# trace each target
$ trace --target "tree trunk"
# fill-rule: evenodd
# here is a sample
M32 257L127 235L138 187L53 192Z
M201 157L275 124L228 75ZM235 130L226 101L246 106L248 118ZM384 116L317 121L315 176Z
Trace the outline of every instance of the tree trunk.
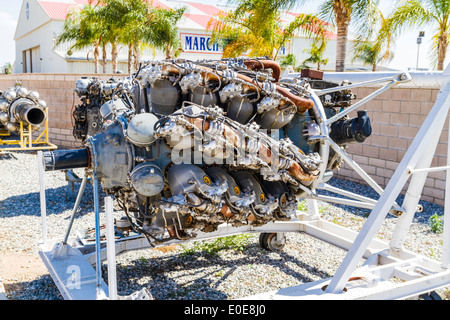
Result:
M117 43L112 43L112 48L111 52L112 60L112 66L113 70L112 71L114 74L117 73L117 68L118 52L118 48Z
M106 43L103 43L102 48L102 64L101 62L103 69L103 73L107 73L107 58Z
M93 55L94 55L94 73L97 74L99 70L99 44L97 43L95 43Z
M137 72L138 68L139 70L140 60L141 54L140 47L139 43L135 43L133 51L134 59L134 72Z
M447 32L443 32L440 36L439 34L438 43L438 69L439 71L443 71L444 69L444 64L446 56L446 53L448 45L448 34Z
M133 52L133 45L131 42L128 46L128 59L127 64L128 70L128 74L132 74L132 68Z
M336 72L344 72L345 68L346 53L347 47L348 22L344 22L339 24L338 24L337 28L338 30L337 34L336 51Z
M172 53L170 47L170 45L166 45L165 47L165 51L166 59L172 59Z
M347 45L348 27L350 22L351 16L351 7L347 7L350 5L344 0L334 0L333 7L335 13L335 17L337 28L336 58L336 72L344 72L345 68L346 53L347 49Z

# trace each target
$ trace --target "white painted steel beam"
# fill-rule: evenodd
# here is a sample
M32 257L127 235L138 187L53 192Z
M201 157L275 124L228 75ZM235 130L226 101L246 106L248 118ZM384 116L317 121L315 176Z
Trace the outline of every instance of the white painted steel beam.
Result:
M45 245L47 241L47 236L48 230L47 223L46 200L45 190L44 163L43 151L38 151L38 167L39 173L40 195L40 199L41 219L42 241Z
M444 210L444 215L443 238L443 246L442 259L441 257L442 263L442 267L448 269L450 268L450 169L447 169L446 172L445 195ZM447 167L450 167L450 120L449 122L448 134L447 153Z
M106 233L107 251L108 273L108 280L109 296L108 296L110 300L118 300L117 288L116 265L115 235L114 225L113 206L113 200L111 196L107 196L105 199L106 223Z
M392 72L347 72L343 73L329 72L324 72L324 80L327 80L340 83L344 80L348 80L353 83L365 81L369 81L374 79L390 77L397 75L400 71L394 71ZM443 82L447 81L448 75L441 71L432 71L428 72L410 71L409 73L412 77L411 81L407 83L403 83L398 85L400 87L434 87L439 88Z
M375 207L357 237L354 244L350 249L336 273L327 288L327 292L334 293L342 292L348 280L355 269L367 246L370 241L375 235L400 192L410 176L410 170L415 169L421 161L424 154L431 151L430 146L436 137L442 130L448 113L448 108L450 104L450 85L447 83L438 96L435 104L423 124L385 189Z
M358 83L367 82L367 85L372 86L380 86L378 79L383 79L385 80L393 77L399 74L401 70L397 71L379 72L324 72L323 79L341 84L345 79L352 83ZM428 87L439 88L444 82L448 81L449 74L444 71L408 71L412 78L410 82L398 84L399 87ZM287 79L297 77L301 74L293 71L288 68L282 76L282 78Z

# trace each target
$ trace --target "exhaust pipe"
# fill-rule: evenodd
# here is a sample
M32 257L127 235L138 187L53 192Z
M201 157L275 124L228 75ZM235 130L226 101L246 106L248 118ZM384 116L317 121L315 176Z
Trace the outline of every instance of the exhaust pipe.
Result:
M70 170L68 169L84 168L89 167L90 162L90 158L89 153L87 149L75 149L73 150L57 150L47 151L43 152L44 162L44 171Z
M17 131L19 127L18 124L22 122L27 125L31 125L33 131L38 130L40 126L44 123L47 118L46 109L47 107L45 101L39 99L39 94L35 91L30 91L23 87L16 85L16 86L7 90L2 93L0 91L0 126L5 128L11 132Z
M44 110L40 107L35 104L32 100L26 99L20 99L11 105L11 110L14 114L15 118L27 124L34 126L39 126L45 122L46 118L46 114Z

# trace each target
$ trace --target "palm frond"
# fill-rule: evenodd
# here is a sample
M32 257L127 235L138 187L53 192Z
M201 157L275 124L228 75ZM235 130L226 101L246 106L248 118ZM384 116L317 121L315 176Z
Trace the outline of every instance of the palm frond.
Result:
M333 1L324 1L319 8L319 10L318 17L323 20L328 22L334 25L336 24L334 8L333 3Z
M318 18L312 15L300 15L293 21L286 26L282 25L281 12L289 9L295 6L295 1L289 0L238 0L236 9L226 12L222 12L212 18L208 25L208 29L212 31L212 41L221 43L225 45L224 52L224 56L235 56L247 52L251 55L267 55L275 59L281 47L288 41L295 36L296 32L309 36L320 32L324 26Z
M447 0L402 0L399 4L388 18L386 24L385 28L381 30L381 34L385 34L389 32L394 36L398 36L406 29L417 27L432 25L436 25L436 31L433 37L433 41L431 50L432 54L431 62L434 67L436 64L441 71L448 47L448 37L450 29L450 2Z
M389 25L389 29L394 30L398 32L408 27L417 27L425 25L432 21L434 17L433 13L418 0L407 0L400 2L399 6L395 8L392 14L387 17L387 24Z

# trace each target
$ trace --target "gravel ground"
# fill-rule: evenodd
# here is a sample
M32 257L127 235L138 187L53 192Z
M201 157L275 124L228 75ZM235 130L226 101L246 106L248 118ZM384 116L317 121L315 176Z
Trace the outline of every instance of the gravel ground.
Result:
M286 246L282 252L269 252L259 247L257 235L243 235L234 241L242 247L225 249L212 254L198 249L198 243L176 246L168 250L141 250L128 252L117 257L118 295L128 295L145 287L155 299L201 299L216 300L235 299L330 277L334 274L345 256L345 251L301 233L295 234L288 233ZM41 224L39 198L39 179L36 154L17 152L0 156L0 260L16 256L36 256L38 249L37 245L41 237ZM69 221L77 190L71 191L62 172L45 172L48 224L48 238L62 240ZM443 207L421 201L424 211L416 215L405 245L407 249L434 259L441 259L442 235L431 232L428 218L435 213L443 215ZM31 270L29 276L18 279L1 277L5 282L7 298L13 300L58 300L63 299L48 273L32 275ZM370 211L321 203L320 208L322 218L357 231L362 227ZM83 230L94 226L92 188L88 185L73 229ZM353 182L333 178L330 183L336 186L371 197L377 196L371 189ZM397 219L388 215L376 236L382 240L389 241ZM447 299L447 289L437 291L442 298Z

